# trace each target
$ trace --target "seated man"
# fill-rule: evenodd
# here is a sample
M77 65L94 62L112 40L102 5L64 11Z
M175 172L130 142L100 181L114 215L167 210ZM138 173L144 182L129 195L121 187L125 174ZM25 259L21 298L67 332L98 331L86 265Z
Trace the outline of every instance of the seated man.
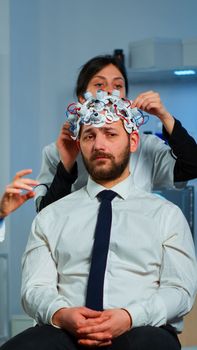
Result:
M129 170L129 154L137 149L139 138L135 122L135 114L126 101L114 96L100 96L95 100L90 98L83 105L77 104L70 112L68 117L74 137L78 139L84 162L90 176L87 185L78 191L53 203L41 211L33 222L32 229L23 259L22 301L25 311L36 320L37 325L14 337L1 347L2 350L14 349L27 350L33 349L40 350L65 350L88 349L92 347L101 347L112 350L163 350L175 350L181 348L176 334L182 330L182 320L184 315L189 312L193 304L197 287L196 261L191 232L184 216L178 207L164 199L136 188L132 182L132 174Z

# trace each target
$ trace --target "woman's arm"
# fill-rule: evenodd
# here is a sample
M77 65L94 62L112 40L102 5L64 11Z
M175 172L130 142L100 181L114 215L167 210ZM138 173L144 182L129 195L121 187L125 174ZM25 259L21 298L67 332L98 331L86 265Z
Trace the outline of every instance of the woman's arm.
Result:
M163 132L164 137L167 141L172 150L172 154L176 160L174 171L174 182L179 182L186 181L197 178L197 144L195 140L190 136L186 130L179 121L175 119L174 127L170 136L164 127Z
M178 182L187 181L193 179L197 177L197 145L195 141L182 126L166 109L161 100L160 96L157 92L151 91L146 92L142 93L133 101L132 106L141 109L146 112L154 115L159 118L163 125L164 131L164 135L168 142L172 150L172 155L176 160L174 168L174 182Z
M57 170L53 180L50 186L47 190L46 195L41 197L39 202L37 202L37 211L41 210L48 205L61 198L71 193L71 188L73 183L76 181L77 177L77 163L74 164L73 168L70 173L66 171L62 162L60 161L57 167Z
M65 123L62 127L56 143L53 143L45 147L43 151L42 164L40 173L38 177L40 184L36 190L36 208L37 212L57 200L71 193L72 184L76 181L77 177L77 166L76 159L79 152L79 149L77 145L77 142L72 139L71 136L68 123Z

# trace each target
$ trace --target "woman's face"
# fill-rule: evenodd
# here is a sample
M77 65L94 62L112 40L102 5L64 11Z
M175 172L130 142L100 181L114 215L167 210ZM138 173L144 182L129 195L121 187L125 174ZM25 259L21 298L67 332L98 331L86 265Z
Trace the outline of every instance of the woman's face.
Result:
M119 90L120 94L120 98L125 98L126 96L125 83L124 78L120 71L119 71L117 67L112 64L109 64L94 75L87 85L87 91L91 92L95 97L97 90L102 90L107 91L110 95L114 89Z

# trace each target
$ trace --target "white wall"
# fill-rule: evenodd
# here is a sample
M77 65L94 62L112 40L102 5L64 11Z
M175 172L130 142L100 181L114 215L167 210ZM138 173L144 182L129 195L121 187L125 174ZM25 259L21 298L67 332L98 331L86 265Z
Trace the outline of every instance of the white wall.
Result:
M10 128L9 115L10 98L9 83L9 59L10 55L9 40L9 3L5 0L0 0L0 154L1 160L3 160L0 173L0 192L2 192L9 176L9 157L10 133L9 126Z
M6 184L10 176L9 170L10 170L10 117L9 113L10 107L9 74L10 72L9 61L10 56L9 37L9 3L5 0L0 0L0 157L1 161L0 174L0 196L3 191ZM8 276L6 273L6 265L5 255L4 258L1 258L0 265L1 282L0 285L0 343L7 337L9 330L9 325L7 321L9 317L9 312L8 305L6 305L7 299L10 296L6 296L8 289ZM0 255L9 253L9 236L4 243L0 244ZM8 220L6 220L6 228L9 235L9 229Z
M88 59L98 54L112 53L115 48L124 48L127 62L129 42L150 37L167 37L182 38L197 37L196 15L197 7L197 0L148 0L124 0L120 2L115 0L102 1L88 0L81 1L75 0L10 0L10 38L11 56L10 73L11 99L10 128L11 174L23 167L33 167L33 176L36 176L40 167L42 147L56 138L64 118L65 106L73 100L73 92L76 76L82 64ZM12 314L23 313L20 304L20 259L26 243L32 219L35 213L32 201L11 216L11 231L10 258L12 271L10 281L12 293L10 298ZM169 108L192 132L197 133L196 116L196 83L194 84L184 84L179 86L162 84L150 87L159 90L165 103ZM151 88L148 86L133 86L129 96L135 96L139 91Z
M9 61L10 57L9 38L9 3L5 0L0 0L0 157L1 161L0 182L0 196L4 189L10 176L10 99L9 78L10 70ZM0 253L7 253L9 246L9 238L4 243L0 245ZM9 220L6 220L7 230L9 230L8 223Z

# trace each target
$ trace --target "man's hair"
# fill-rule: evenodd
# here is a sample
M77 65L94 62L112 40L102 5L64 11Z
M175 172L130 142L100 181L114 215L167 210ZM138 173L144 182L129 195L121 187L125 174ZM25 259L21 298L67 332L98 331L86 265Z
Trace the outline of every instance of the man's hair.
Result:
M77 97L82 96L83 96L87 89L88 84L95 74L96 74L101 70L110 64L112 64L119 70L123 77L125 82L125 86L126 94L128 94L128 80L126 70L124 65L121 61L121 60L114 56L110 55L101 55L93 58L88 61L82 68L78 76L75 91Z

